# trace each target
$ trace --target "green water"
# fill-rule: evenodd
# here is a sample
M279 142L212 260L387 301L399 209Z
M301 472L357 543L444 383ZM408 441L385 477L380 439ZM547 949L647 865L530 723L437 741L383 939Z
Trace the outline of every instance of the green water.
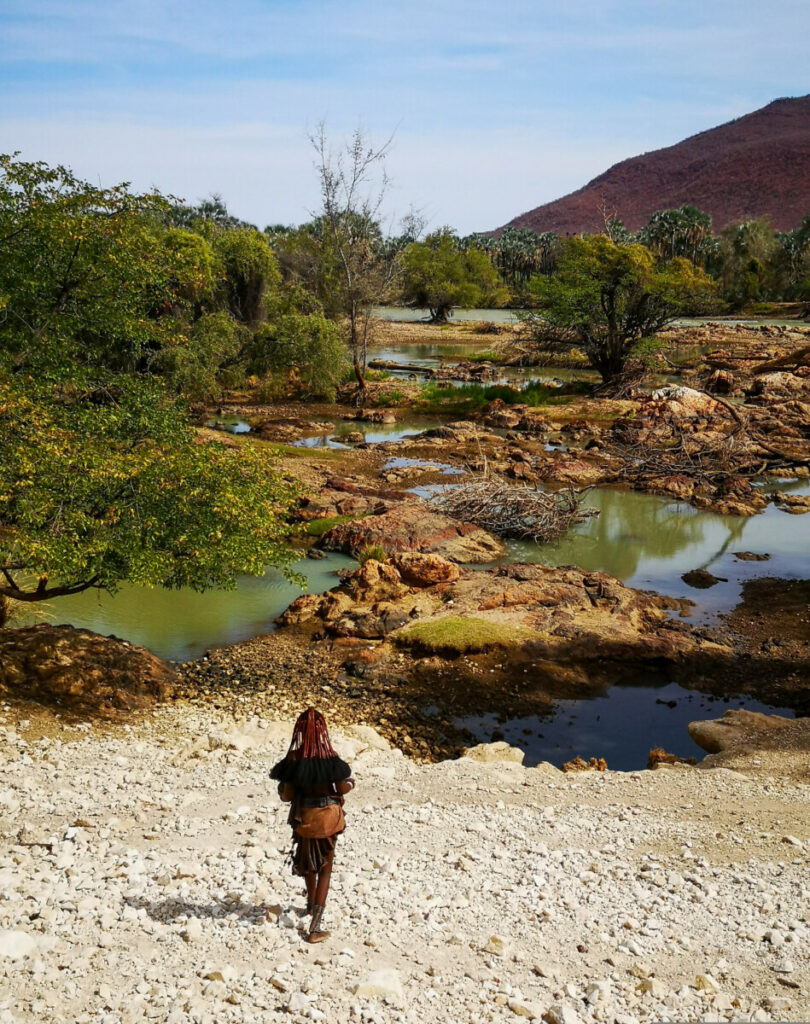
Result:
M697 623L736 605L743 580L761 576L810 579L810 516L791 516L771 506L762 515L746 518L714 515L664 498L624 491L594 490L586 494L586 503L600 509L600 516L584 521L559 543L542 545L510 541L503 561L537 561L551 565L576 565L613 574L630 585L693 600L696 605L691 618ZM243 577L234 591L213 591L201 594L188 590L171 591L125 586L115 596L90 592L53 601L46 612L51 621L69 623L143 645L165 658L184 659L198 656L207 649L270 631L276 618L301 591L272 569L262 577ZM357 564L345 555L331 554L322 561L303 559L296 567L309 578L309 592L321 592L338 584L337 569ZM683 573L701 566L728 580L704 591L691 588L681 579ZM771 554L769 562L747 562L734 559L736 550ZM808 494L810 486L806 483L780 484L779 489Z
M240 641L273 630L275 618L302 592L301 588L284 580L280 573L271 569L262 577L243 577L234 591L209 591L201 594L188 589L170 590L124 586L114 595L93 591L54 600L39 617L57 623L67 623L106 635L112 634L145 647L167 659L186 660L200 655L210 648ZM310 592L322 592L338 584L337 570L356 565L349 557L331 553L323 560L302 559L294 568L308 578ZM37 620L31 617L19 624Z
M600 516L583 521L561 541L544 545L513 541L508 543L504 561L535 561L554 566L571 565L610 573L633 587L658 591L676 597L689 597L696 605L692 618L699 622L736 605L743 581L759 576L810 579L810 515L789 515L770 505L762 514L753 517L721 516L664 498L632 492L604 489L587 492L583 504L600 509ZM699 567L728 580L703 591L688 586L680 576ZM767 488L803 494L810 493L808 482L784 482ZM740 561L733 553L748 551L770 555L768 562Z

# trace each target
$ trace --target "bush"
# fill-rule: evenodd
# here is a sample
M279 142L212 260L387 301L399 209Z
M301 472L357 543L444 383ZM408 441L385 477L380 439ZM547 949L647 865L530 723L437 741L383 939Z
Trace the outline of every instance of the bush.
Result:
M367 547L361 550L356 558L361 565L370 560L375 560L379 562L384 562L388 560L389 556L387 551L382 545L376 544Z
M261 375L287 372L303 394L333 398L337 387L341 382L346 364L346 356L339 327L319 313L306 315L294 312L281 315L275 321L265 324L255 333L249 353L248 370Z

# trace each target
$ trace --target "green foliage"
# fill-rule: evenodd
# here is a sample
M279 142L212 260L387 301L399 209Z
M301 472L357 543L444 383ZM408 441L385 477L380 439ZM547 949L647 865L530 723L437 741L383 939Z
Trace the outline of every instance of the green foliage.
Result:
M379 562L384 562L388 560L389 556L385 548L382 545L376 544L367 547L361 550L357 557L358 562L362 565L367 561L371 560L375 560Z
M529 643L536 638L536 633L528 628L479 618L450 615L417 623L397 633L395 637L398 643L430 653L451 657L487 651L496 648L509 648Z
M775 298L780 292L777 270L779 243L774 232L766 222L757 219L726 227L721 234L715 264L716 273L719 278L724 296L733 309L739 309L750 303Z
M179 269L171 272L156 218L167 206L158 194L133 195L124 184L105 190L76 179L68 169L21 161L10 155L0 157L0 291L4 308L4 349L21 362L57 362L70 359L133 370L175 334L177 325L171 311L180 293L190 285L185 276L198 274L187 251Z
M713 248L711 216L690 205L686 205L676 209L658 211L652 216L647 224L638 234L638 241L648 247L659 259L666 260L681 257L689 260L700 267L704 265Z
M306 396L317 395L332 399L347 367L346 353L340 328L320 313L305 315L293 312L282 315L262 326L255 334L249 348L248 365L250 373L292 375L300 391Z
M484 304L503 305L508 299L508 292L503 286L489 256L477 247L460 248L457 239L448 228L427 236L424 242L415 242L407 247L401 257L403 281L402 292L404 301L411 306L429 308L433 322L445 322L454 307L472 307Z
M244 375L240 361L242 352L250 337L250 332L227 313L221 311L204 315L194 322L181 340L165 349L156 363L157 367L171 382L177 392L194 401L212 401L225 385L238 386Z
M297 498L297 490L280 479L261 450L243 446L237 452L217 443L197 444L184 412L158 380L142 376L93 372L76 368L35 378L18 373L0 375L0 594L22 602L43 600L93 587L113 591L121 583L193 588L234 587L239 574L262 575L267 565L276 565L291 577L286 513Z
M374 403L379 407L388 407L395 405L403 399L404 395L400 390L396 389L389 392L377 395Z
M621 373L632 347L641 339L652 335L677 316L709 309L717 289L711 279L687 260L676 256L665 264L658 263L651 251L639 244L618 245L604 235L567 239L562 247L556 273L552 278L538 278L532 283L541 312L524 317L535 329L538 346L547 349L578 347L606 381Z
M268 292L278 288L281 282L281 275L274 255L264 234L252 228L243 227L234 229L216 232L213 237L213 246L224 268L224 285L228 309L234 318L251 327L256 327L263 320Z

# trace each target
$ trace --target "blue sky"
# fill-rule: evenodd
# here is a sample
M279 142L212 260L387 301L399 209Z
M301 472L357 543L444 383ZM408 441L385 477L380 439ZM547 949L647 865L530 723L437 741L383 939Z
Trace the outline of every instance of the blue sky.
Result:
M79 175L107 184L126 179L142 190L155 186L191 201L221 191L233 213L257 223L302 221L317 203L317 185L307 135L323 118L335 142L359 124L378 141L396 133L387 166L393 181L386 213L395 218L414 204L435 224L451 223L464 232L495 227L517 214L578 187L619 159L668 144L754 109L777 97L810 93L807 40L810 36L810 0L409 0L95 0L4 0L0 13L0 151L21 150L25 157L69 164Z

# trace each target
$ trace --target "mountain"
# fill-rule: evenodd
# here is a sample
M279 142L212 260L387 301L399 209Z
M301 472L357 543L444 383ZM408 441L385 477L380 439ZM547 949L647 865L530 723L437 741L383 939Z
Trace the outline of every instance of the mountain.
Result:
M810 95L802 97L777 99L761 109L668 147L621 161L577 191L514 218L506 226L523 227L562 235L604 231L603 209L620 217L631 231L639 230L655 211L691 204L711 215L716 233L731 222L768 216L774 229L792 230L810 211Z

